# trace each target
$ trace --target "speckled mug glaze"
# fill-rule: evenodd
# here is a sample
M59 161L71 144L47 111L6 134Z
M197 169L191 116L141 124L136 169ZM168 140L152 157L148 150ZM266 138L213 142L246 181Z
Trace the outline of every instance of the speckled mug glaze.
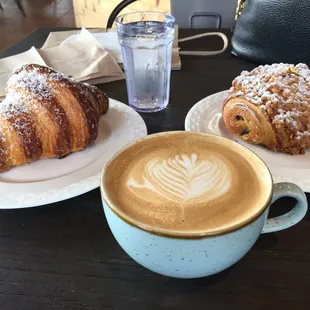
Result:
M251 248L259 237L261 233L267 233L282 230L292 226L299 222L305 215L307 211L307 200L305 194L297 185L290 183L279 183L274 185L273 196L269 205L261 215L251 222L244 226L233 231L221 234L195 238L175 237L156 234L155 231L148 231L141 228L126 221L114 212L106 202L103 183L104 173L104 167L101 178L101 194L104 212L111 230L115 238L120 245L129 256L144 267L154 272L171 277L182 278L197 278L211 275L227 269L241 259ZM294 197L297 201L296 206L289 212L281 216L267 219L271 203L283 196ZM120 150L113 156L109 160L106 165L118 154L123 150Z

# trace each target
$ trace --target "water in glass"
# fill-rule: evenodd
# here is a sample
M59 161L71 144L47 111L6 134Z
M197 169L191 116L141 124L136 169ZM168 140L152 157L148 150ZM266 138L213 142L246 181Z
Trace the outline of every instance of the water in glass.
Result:
M140 13L131 13L118 18L117 24L119 41L122 48L122 54L127 86L129 105L139 112L155 112L163 109L167 106L169 101L172 48L172 44L174 37L174 18L170 15L162 13L150 13L146 14ZM161 14L161 18L152 16L155 14ZM145 21L145 16L150 19ZM129 16L134 18L125 18Z

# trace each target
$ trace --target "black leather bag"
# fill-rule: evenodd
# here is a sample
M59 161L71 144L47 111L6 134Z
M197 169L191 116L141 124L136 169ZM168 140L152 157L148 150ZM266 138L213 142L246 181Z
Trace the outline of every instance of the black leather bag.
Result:
M239 6L244 2L242 11L237 21L232 38L232 52L235 56L260 64L266 64L282 62L296 64L302 62L310 66L310 0L239 0Z

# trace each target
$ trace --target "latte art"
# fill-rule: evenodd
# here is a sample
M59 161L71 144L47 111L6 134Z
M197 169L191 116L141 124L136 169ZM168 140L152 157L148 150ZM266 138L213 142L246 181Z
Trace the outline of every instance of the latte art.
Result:
M181 202L203 198L205 202L215 199L225 194L231 188L231 173L230 169L224 160L214 155L209 156L203 160L199 160L197 153L193 153L189 156L185 154L177 155L171 158L161 160L157 159L152 159L146 163L142 177L144 183L139 183L132 177L128 180L127 185L133 192L139 195L140 191L137 193L135 189L146 189L151 190L163 198L177 202Z

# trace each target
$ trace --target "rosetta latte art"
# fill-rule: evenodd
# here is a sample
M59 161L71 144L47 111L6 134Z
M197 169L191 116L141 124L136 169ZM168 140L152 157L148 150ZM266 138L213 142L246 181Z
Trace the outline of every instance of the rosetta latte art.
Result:
M211 155L199 161L197 153L194 153L189 156L185 154L175 156L171 158L161 160L155 159L148 161L144 168L143 183L138 183L132 176L128 181L127 185L131 191L139 195L138 191L141 192L141 189L147 189L152 191L161 197L171 201L180 202L184 202L190 200L202 199L206 202L218 198L226 193L231 188L232 171L225 161L215 155Z

